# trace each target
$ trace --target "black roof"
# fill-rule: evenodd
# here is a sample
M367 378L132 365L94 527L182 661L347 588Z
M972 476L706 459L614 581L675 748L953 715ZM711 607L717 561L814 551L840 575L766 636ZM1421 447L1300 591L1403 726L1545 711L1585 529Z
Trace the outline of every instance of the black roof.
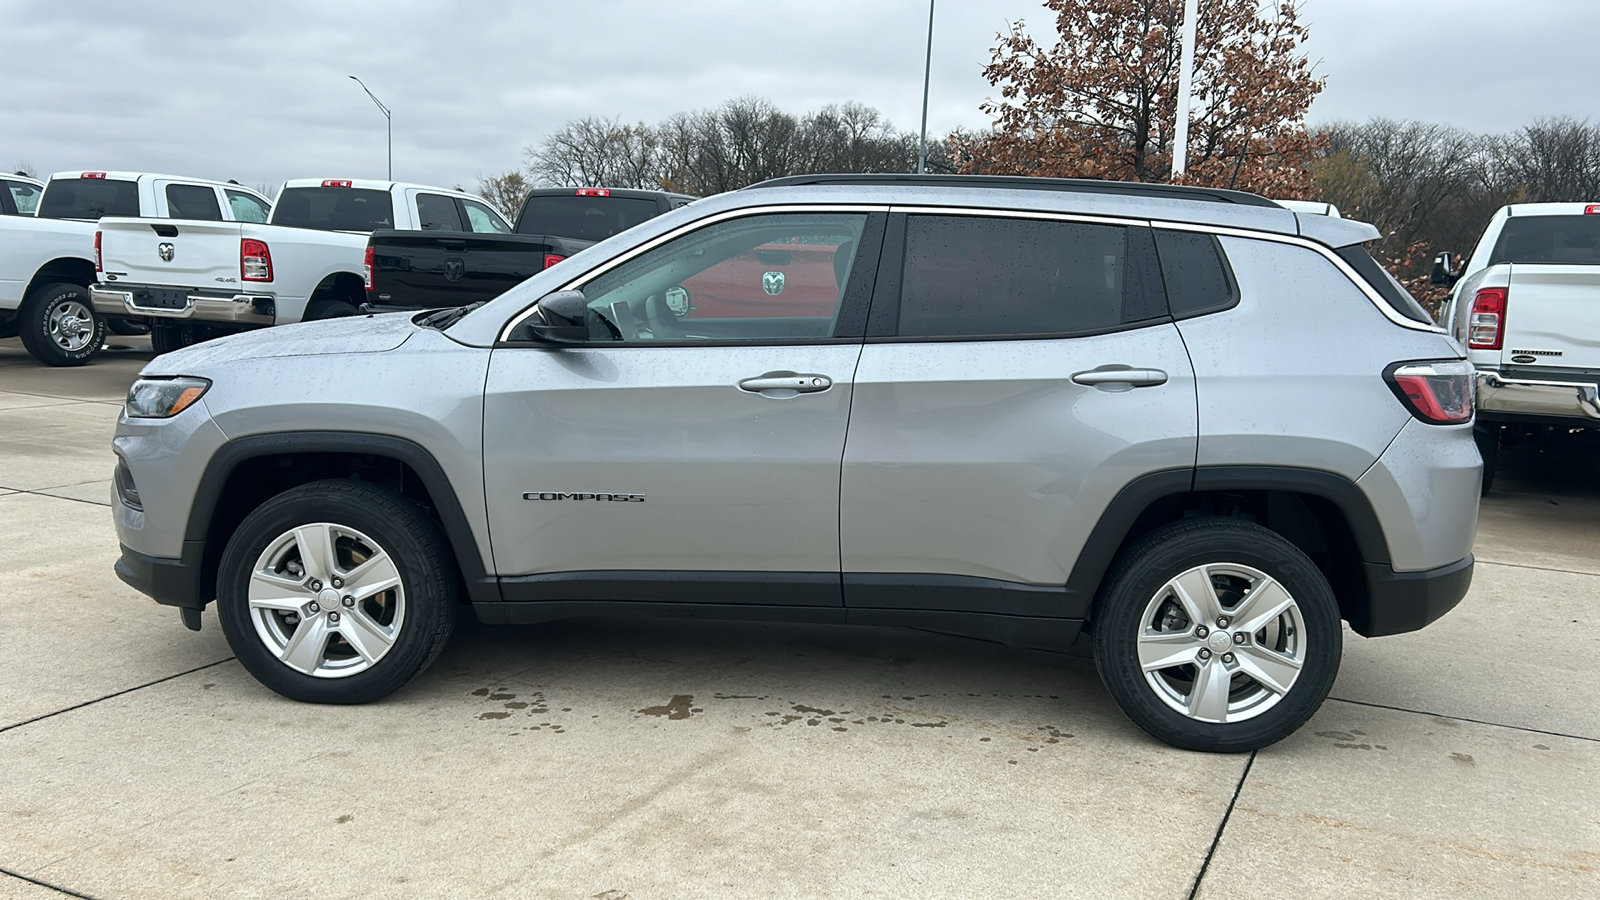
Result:
M890 174L816 174L774 178L751 185L745 189L828 184L1016 189L1020 190L1047 190L1083 193L1098 193L1224 203L1260 207L1281 208L1276 202L1255 194L1236 190L1155 183L1110 181L1106 180L979 175Z

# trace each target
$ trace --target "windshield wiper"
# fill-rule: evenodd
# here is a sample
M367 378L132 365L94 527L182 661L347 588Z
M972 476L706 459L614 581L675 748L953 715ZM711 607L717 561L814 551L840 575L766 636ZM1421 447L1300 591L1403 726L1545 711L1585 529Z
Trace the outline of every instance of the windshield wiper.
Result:
M418 325L443 330L453 325L470 312L482 306L486 301L479 301L460 307L447 308L433 311L416 320Z

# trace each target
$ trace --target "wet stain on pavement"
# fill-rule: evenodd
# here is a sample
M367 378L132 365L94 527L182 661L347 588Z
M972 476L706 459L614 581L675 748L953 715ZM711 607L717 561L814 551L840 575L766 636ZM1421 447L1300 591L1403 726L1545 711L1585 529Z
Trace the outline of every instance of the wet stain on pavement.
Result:
M693 713L703 712L703 709L692 707L693 695L674 695L666 705L647 707L637 710L644 715L663 717L673 720L689 719Z

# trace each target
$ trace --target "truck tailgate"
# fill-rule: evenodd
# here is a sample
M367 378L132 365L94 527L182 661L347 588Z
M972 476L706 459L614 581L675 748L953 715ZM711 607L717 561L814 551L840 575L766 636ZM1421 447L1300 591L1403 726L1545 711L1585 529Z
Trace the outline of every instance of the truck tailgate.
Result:
M156 219L107 218L100 220L102 268L105 282L230 291L239 288L241 223L208 221Z
M1511 265L1506 301L1505 330L1501 366L1523 370L1533 367L1600 370L1600 266L1520 264Z

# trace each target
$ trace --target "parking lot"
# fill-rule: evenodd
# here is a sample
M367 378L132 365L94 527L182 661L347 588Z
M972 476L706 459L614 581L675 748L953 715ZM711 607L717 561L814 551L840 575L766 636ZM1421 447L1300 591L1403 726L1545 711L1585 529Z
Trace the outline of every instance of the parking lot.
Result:
M473 896L602 898L871 896L1340 897L1572 897L1600 895L1600 628L1600 475L1591 453L1507 455L1479 526L1474 588L1458 609L1425 631L1371 641L1348 634L1340 679L1318 716L1291 738L1254 755L1224 756L1176 751L1144 735L1111 703L1090 661L905 630L586 619L533 627L483 627L465 618L439 662L393 698L365 707L302 706L268 692L235 663L211 612L199 634L113 576L117 547L109 514L110 438L125 388L150 355L145 339L112 337L111 349L84 369L41 368L12 339L0 341L0 846L0 897Z

